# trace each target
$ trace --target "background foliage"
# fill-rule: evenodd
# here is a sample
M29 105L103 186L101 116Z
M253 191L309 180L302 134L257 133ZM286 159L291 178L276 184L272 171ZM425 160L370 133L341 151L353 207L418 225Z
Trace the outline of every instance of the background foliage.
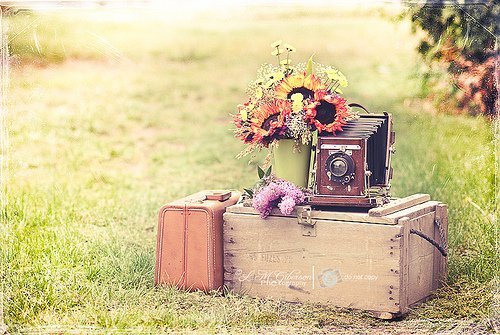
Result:
M500 71L496 66L498 59L498 47L497 42L500 26L500 7L496 1L491 0L471 3L459 3L444 5L442 1L428 1L424 4L412 6L406 14L411 20L414 33L418 31L424 32L418 50L427 66L423 82L424 94L436 97L443 111L458 111L473 114L484 114L492 117L497 113L496 104L498 96L498 78ZM450 74L443 76L443 70ZM437 89L437 93L430 93Z

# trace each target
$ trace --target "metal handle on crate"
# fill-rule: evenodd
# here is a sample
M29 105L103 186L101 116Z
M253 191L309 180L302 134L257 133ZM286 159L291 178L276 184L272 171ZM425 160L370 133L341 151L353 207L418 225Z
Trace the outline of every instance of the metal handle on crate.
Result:
M410 229L410 234L414 234L422 238L427 241L435 247L436 247L441 254L445 257L448 255L446 242L444 236L444 232L441 225L440 221L438 219L434 219L434 224L438 227L441 243L442 244L440 244L427 235L423 233L420 231L414 229Z
M298 223L302 228L302 235L305 236L312 237L316 237L316 221L312 219L312 210L311 206L298 206L296 207Z

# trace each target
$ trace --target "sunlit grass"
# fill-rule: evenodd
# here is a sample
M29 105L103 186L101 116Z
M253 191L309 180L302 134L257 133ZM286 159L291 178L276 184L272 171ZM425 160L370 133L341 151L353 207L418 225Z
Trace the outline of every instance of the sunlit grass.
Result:
M413 75L418 58L414 51L415 43L406 24L389 22L370 12L360 15L302 10L289 12L285 20L279 15L256 11L231 17L205 17L183 23L166 21L139 11L133 21L113 22L97 19L88 12L35 15L30 13L9 18L12 58L8 124L10 141L7 204L2 213L6 219L2 241L5 320L13 330L46 325L82 325L112 328L144 327L186 329L214 332L225 329L253 329L258 326L309 327L387 327L388 331L396 327L353 313L307 305L301 306L236 296L206 295L152 287L156 230L156 212L163 203L202 189L219 188L243 189L256 181L255 166L265 155L261 152L252 163L234 158L244 147L232 137L229 113L245 99L245 85L252 79L259 64L273 61L268 44L279 38L297 47L296 61L305 61L313 52L319 61L338 66L351 80L345 92L349 100L363 103L375 111L386 110L394 113L397 136L394 166L393 195L400 196L423 192L450 205L450 270L447 287L434 300L413 312L398 327L433 329L429 324L414 325L421 318L466 318L484 325L491 312L493 279L497 273L495 241L493 177L493 136L490 124L481 118L434 115L424 103L414 98L418 95L418 78Z

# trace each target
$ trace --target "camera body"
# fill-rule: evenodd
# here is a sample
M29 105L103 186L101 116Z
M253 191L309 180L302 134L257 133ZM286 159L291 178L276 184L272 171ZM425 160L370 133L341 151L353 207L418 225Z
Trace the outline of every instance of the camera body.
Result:
M335 206L376 207L389 201L390 180L392 176L391 158L394 148L395 133L392 128L392 116L387 113L381 114L364 114L344 125L342 131L335 134L320 134L313 145L311 157L311 166L309 178L309 186L314 192L309 198L309 204L319 206Z

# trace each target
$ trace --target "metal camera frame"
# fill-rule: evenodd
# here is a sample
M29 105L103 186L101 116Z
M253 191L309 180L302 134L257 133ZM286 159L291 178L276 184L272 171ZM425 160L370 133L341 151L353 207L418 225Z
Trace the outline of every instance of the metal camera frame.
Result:
M371 113L360 115L360 119L365 120L385 119L384 131L380 130L378 142L371 138L379 129L369 136L354 136L366 130L366 126L362 125L350 131L353 136L313 135L308 185L312 191L312 195L308 197L308 204L313 206L350 207L376 207L388 202L390 198L390 180L392 176L391 158L394 151L395 134L393 130L392 115L384 112L383 114L375 114ZM371 183L373 173L369 168L368 155L372 160L372 166L378 152L384 161L377 161L379 169L377 175L373 177L378 181ZM332 164L335 160L345 164L345 173L341 175L334 175ZM369 139L376 145L382 144L381 152L375 151L369 155L368 150L374 150L369 143ZM352 104L356 107L366 109L359 105Z

